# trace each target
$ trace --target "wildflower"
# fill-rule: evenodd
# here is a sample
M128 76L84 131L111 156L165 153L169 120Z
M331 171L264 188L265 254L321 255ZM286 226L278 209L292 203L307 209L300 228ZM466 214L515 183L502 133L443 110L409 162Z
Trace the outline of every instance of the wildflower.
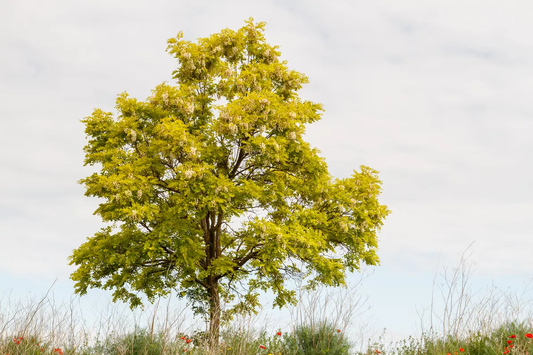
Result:
M451 355L451 353L447 353L447 355Z
M132 142L135 142L136 140L136 131L132 129L126 128L125 130L124 128L124 133L128 134L129 133L131 137L132 138L130 138Z
M510 340L507 341L508 344L512 344L512 341Z
M379 350L375 350L377 351L375 352L379 354L381 352Z
M506 354L509 353L509 350L507 350L502 354Z
M186 343L190 343L192 340L191 339L187 339L186 342Z
M283 334L281 332L277 332L277 335L280 336Z
M262 345L258 346L262 349L266 349L266 347Z
M185 112L190 115L191 114L194 112L194 104L192 103L187 103L187 104L184 109L185 109Z
M512 335L510 336L508 337L510 338L516 338L516 335Z
M524 337L533 338L533 334L529 333L524 335L526 336Z
M337 329L337 332L340 333L340 331L341 330Z
M513 345L508 346L511 348L515 346Z
M464 352L464 349L462 348L458 349L462 352Z
M229 130L231 133L232 134L238 133L237 132L238 130L236 125L232 123L231 122L228 126Z

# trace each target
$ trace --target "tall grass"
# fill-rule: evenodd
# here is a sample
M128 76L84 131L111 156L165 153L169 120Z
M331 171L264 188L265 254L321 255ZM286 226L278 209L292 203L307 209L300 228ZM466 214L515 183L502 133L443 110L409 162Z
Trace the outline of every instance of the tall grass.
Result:
M514 297L495 297L494 289L476 304L468 291L468 281L471 270L465 271L464 252L459 265L454 271L449 282L447 273L443 274L448 288L447 293L440 289L445 305L440 316L434 308L434 294L432 295L428 330L421 315L421 335L386 345L382 340L386 330L378 337L365 338L367 323L360 324L360 337L353 342L348 339L349 330L365 311L360 296L354 301L355 291L363 279L350 289L339 288L333 298L329 293L322 298L323 288L313 292L302 291L302 283L298 285L298 305L290 308L291 320L290 329L282 329L268 321L262 321L259 329L253 326L259 316L238 316L229 324L222 324L219 347L215 351L217 355L279 354L288 355L335 354L378 355L392 354L405 355L460 355L533 354L533 321L530 313L524 318L519 317L525 309L520 305L513 305ZM15 305L13 313L7 312L3 297L0 301L0 355L41 354L111 355L134 354L139 355L194 354L207 355L209 341L205 326L185 326L185 309L170 312L170 297L168 301L164 321L160 322L156 315L161 299L156 302L154 312L143 327L136 317L133 325L114 314L99 317L99 327L88 330L84 325L80 329L71 298L69 309L64 312L46 299L51 289L36 306L20 304ZM47 305L53 314L42 314ZM434 279L433 292L436 284Z

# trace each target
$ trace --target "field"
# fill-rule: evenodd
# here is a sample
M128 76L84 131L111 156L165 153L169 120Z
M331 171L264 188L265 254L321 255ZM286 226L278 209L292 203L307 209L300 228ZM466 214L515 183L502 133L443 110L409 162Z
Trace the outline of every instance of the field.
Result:
M221 327L220 343L216 353L221 355L276 354L288 355L297 354L417 355L494 355L498 354L521 355L533 354L533 322L531 316L518 320L522 305L511 305L511 297L495 297L493 292L475 306L466 292L468 276L462 259L451 280L445 280L449 288L447 295L443 293L446 305L439 316L433 308L433 298L431 302L431 317L428 331L422 330L422 334L394 343L386 344L382 341L384 333L377 339L373 337L365 339L363 334L355 341L348 339L348 330L361 314L361 296L354 302L355 286L351 289L337 289L337 297L334 301L329 295L320 300L321 290L307 293L300 291L299 295L300 303L291 314L291 327L285 331L265 323L259 330L253 326L255 317L238 317L230 323ZM168 354L208 354L206 332L200 331L198 327L185 329L180 311L171 311L168 304L163 324L156 328L156 313L150 316L145 328L136 323L126 328L127 323L113 324L113 316L108 317L106 322L100 324L97 331L93 328L89 333L98 335L92 338L84 327L76 333L77 323L71 302L70 311L64 313L63 319L56 319L58 312L52 308L52 315L43 315L47 295L35 306L16 305L14 314L6 313L4 299L0 300L0 355L60 354L98 355L143 354L161 355ZM333 304L335 312L325 310ZM460 297L454 300L454 294ZM160 305L156 302L156 311Z

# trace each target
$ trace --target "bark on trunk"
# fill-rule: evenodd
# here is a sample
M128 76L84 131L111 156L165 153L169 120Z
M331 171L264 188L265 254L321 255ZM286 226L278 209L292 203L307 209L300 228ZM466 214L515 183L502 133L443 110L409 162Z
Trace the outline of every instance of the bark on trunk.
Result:
M206 243L205 251L206 253L206 268L210 267L213 261L221 256L220 238L223 215L222 211L219 211L218 217L215 212L208 212L206 217L202 219L202 227L204 231L204 239ZM207 278L207 290L209 294L210 312L209 337L209 347L210 353L214 354L219 344L219 333L221 312L220 305L220 299L218 289L218 278L212 274Z
M209 288L210 302L210 314L209 337L210 341L209 345L210 353L214 354L219 342L219 338L220 316L221 312L220 307L220 300L218 290L218 280L211 283Z

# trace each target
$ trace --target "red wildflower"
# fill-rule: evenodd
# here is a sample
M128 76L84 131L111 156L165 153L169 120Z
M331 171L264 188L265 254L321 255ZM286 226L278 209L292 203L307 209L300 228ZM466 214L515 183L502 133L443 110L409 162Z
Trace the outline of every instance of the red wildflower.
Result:
M512 341L510 340L507 341L508 344L512 344Z
M277 332L277 335L280 336L283 334L281 332Z
M258 346L262 349L266 349L266 347L262 345Z
M464 352L464 349L462 348L458 349L462 352Z
M533 338L533 334L529 333L524 335L526 336L524 337Z
M191 339L187 339L186 342L186 343L190 343L192 340Z
M510 336L508 337L510 338L516 338L516 335L512 335Z

